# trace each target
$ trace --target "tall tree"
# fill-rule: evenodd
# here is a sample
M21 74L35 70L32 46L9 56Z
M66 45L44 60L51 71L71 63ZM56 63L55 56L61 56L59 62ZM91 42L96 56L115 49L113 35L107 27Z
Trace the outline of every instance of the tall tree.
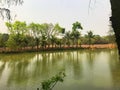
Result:
M112 15L110 18L111 22L112 22L112 26L115 33L116 40L119 52L120 55L120 0L110 0L111 5Z
M78 29L81 29L82 31L83 28L81 24L82 23L80 23L77 21L74 23L73 24L72 30L75 31Z
M41 33L42 27L40 24L32 23L28 26L29 30L30 31L32 32L30 32L33 37L34 37L37 48L38 49L39 48L40 40Z
M80 32L77 30L80 29L82 30L83 28L81 24L81 22L80 24L77 20L75 23L73 23L72 31L71 36L72 34L73 44L76 43L76 47L78 44L78 40L80 37Z
M53 25L52 23L48 24L49 23L46 23L42 24L43 29L42 30L42 37L44 37L44 39L46 38L47 43L49 46L51 42L53 48L53 40L54 42L56 38L60 33L64 33L65 31L65 29L63 28L58 24ZM45 41L46 40L44 40L44 41ZM55 45L55 42L54 43Z
M27 30L26 23L24 22L17 21L13 23L11 23L7 22L6 25L8 27L10 34L10 36L8 40L7 44L10 48L14 48L18 49L22 47L24 44L25 46L25 37Z

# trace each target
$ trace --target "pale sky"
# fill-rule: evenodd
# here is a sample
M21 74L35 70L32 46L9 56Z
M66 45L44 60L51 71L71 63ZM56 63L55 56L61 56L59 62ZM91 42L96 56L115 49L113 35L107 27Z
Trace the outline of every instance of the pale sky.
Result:
M91 30L95 33L93 34L106 35L109 29L109 18L111 14L110 5L109 0L92 0L90 7L89 9L88 5L89 7L89 0L24 0L24 4L22 6L12 7L12 12L14 17L16 13L17 15L18 16L14 19L16 20L25 21L28 23L32 22L41 23L54 23L52 24L59 23L62 27L66 28L66 31L71 30L72 26L72 23L79 21L82 25L84 29L80 32L84 34L88 31ZM3 21L0 22L2 22L0 26L0 32L7 32L7 29L3 29ZM89 14L88 12L89 10Z

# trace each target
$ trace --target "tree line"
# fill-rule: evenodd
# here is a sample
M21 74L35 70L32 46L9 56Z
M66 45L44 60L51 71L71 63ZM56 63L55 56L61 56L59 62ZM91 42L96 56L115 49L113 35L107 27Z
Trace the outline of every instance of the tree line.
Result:
M32 50L36 49L36 50L40 49L55 48L68 48L72 47L73 48L77 48L81 46L83 44L91 45L92 44L101 44L116 43L114 42L115 40L113 30L109 30L109 34L106 36L94 35L94 34L91 30L89 31L84 35L81 34L81 31L83 28L80 22L78 22L78 21L72 24L72 26L71 31L65 31L65 28L61 27L59 24L45 23L41 24L37 23L33 23L33 22L29 24L26 24L26 22L16 21L13 23L7 22L5 23L8 29L9 33L10 34L0 34L0 47L5 49L8 48L12 50L22 50L28 48Z

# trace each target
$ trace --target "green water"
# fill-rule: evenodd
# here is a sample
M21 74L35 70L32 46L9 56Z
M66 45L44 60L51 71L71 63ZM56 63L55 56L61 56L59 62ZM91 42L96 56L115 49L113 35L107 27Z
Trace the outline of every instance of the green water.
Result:
M53 52L35 53L31 53L13 54L9 54L3 55L5 54L0 54L0 90L36 90L41 87L39 83L53 76L59 72L60 71L64 70L66 74L66 76L63 83L57 83L53 90L120 90L120 62L118 59L117 50L77 50L75 51Z

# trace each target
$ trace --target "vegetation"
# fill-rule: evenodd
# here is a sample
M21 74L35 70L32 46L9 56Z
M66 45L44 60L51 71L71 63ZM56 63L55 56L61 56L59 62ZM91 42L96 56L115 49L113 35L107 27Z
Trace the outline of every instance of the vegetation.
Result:
M88 35L84 35L88 38L89 48L92 43L92 38L94 38L93 32L92 31L88 31L87 34ZM97 38L97 37L96 36L96 38Z
M94 35L92 31L88 31L87 34L83 35L81 33L80 29L82 30L83 28L79 22L77 22L73 23L73 26L71 31L65 31L65 28L62 27L58 24L53 25L52 23L48 24L49 23L38 24L40 23L34 23L26 24L26 22L16 21L14 23L6 22L6 25L8 29L9 33L10 34L0 34L0 47L5 49L1 49L4 51L16 51L35 50L46 49L50 49L55 48L53 49L70 48L81 48L82 43L83 44L85 45L100 44L104 44L115 43L114 35L113 30L110 29L107 36Z
M112 26L115 33L115 38L117 39L115 39L117 43L119 51L119 55L120 53L120 35L119 37L120 29L119 31L120 25L120 1L118 0L110 0L111 5L112 15L110 18L111 23L112 21ZM19 40L15 40L15 37L20 37L21 39L21 35L17 34L19 35L14 36L10 35L9 39L6 45L6 41L7 41L6 39L4 45L0 45L2 48L2 46L6 47L7 46L12 48L12 47L17 49L24 46L25 48L25 46L29 46L34 47L36 45L38 50L39 46L39 42L41 41L37 38L28 36L25 37L29 38L28 40L24 38L25 39ZM9 7L15 5L21 5L23 2L23 0L1 0L0 2L2 5L2 7L0 7L0 11L1 15L3 18L8 18L6 19L11 20L10 11ZM81 28L82 30L82 27L80 27L79 22L77 22L73 24L73 28L71 29L75 32L72 32L71 36L72 35L71 39L72 38L74 42L73 43L73 47L76 42L76 46L78 45L80 41L78 41L78 39L80 35L78 32L77 30L76 32L76 25L77 27L77 28ZM53 42L52 43L52 47L54 43L55 44L59 44L61 48L61 46L62 42L61 44L60 40L57 40L56 42L56 37L52 36L50 41L49 43ZM48 44L48 46L51 44L46 43L46 38L44 35L42 38L43 42L42 40L42 46L45 47L46 47L46 44ZM26 44L27 41L28 43L30 38L34 43L29 43L29 45ZM66 39L67 41L67 43L70 47L70 42L71 44L70 40ZM4 6L6 6L7 4L8 8L4 8ZM22 45L21 45L18 44L20 43L21 44L21 42L23 42ZM14 45L18 45L19 46L15 47L14 47ZM66 36L70 34L69 31ZM88 40L90 40L89 43L89 44L91 43L91 39ZM14 42L18 41L20 42L18 43L17 43ZM91 1L91 0L89 2L90 5ZM99 36L98 37L100 40ZM102 42L104 41L103 39ZM3 44L2 42L1 44Z
M52 90L57 83L59 82L63 82L64 80L65 75L66 76L64 72L59 72L59 73L48 80L46 80L41 83L42 87L41 90ZM39 89L38 88L38 90L39 90Z
M119 51L119 55L120 53L120 34L119 36L120 30L119 31L120 25L120 0L110 0L111 5L112 15L110 18L110 20L112 24L113 29L115 34L115 38L117 39L115 39L117 43ZM0 4L2 5L0 8L0 12L1 14L0 15L4 18L8 18L6 19L11 20L10 10L9 7L15 5L21 5L22 4L24 0L0 0ZM90 6L91 0L89 0L89 8ZM8 8L4 8L4 6L6 6L7 4ZM74 29L76 27L73 27L73 31ZM43 47L44 45L44 40L43 42ZM44 36L43 38L45 38ZM60 42L59 44L61 44Z

